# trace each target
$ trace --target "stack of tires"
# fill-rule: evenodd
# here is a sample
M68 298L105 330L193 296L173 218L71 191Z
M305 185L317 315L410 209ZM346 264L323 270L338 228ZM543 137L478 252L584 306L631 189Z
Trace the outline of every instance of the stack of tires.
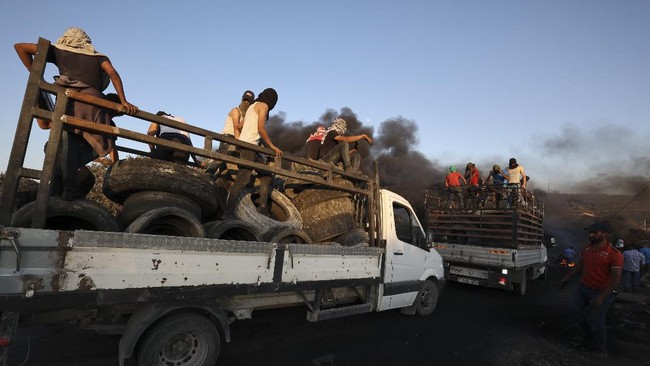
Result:
M216 212L218 206L217 189L207 176L201 172L184 165L155 159L126 159L118 162L109 168L104 179L103 191L108 198L124 206L117 219L124 232L189 237L205 237L205 231L202 224L202 219Z
M301 214L289 198L279 191L274 189L270 196L270 207L269 205L270 216L266 216L258 212L259 200L260 198L258 190L256 189L247 189L243 191L238 204L234 212L236 217L253 228L255 234L263 241L279 243L295 243L308 244L312 243L312 239L303 229L303 220Z
M355 212L355 205L351 194L324 186L312 185L299 189L294 187L292 200L302 217L303 229L311 238L316 243L333 241L345 246L357 246L368 242L368 234L362 229L356 227ZM342 178L337 178L333 181L338 184L352 186L352 182Z
M368 242L368 235L364 230L356 227L354 200L351 194L323 186L298 182L286 190L287 196L278 190L272 190L269 207L270 217L258 213L259 193L258 188L244 189L234 213L237 219L219 220L227 195L227 184L216 183L201 171L176 163L153 159L134 158L122 160L111 166L106 172L103 183L103 191L106 197L123 206L116 220L106 208L90 200L64 201L55 197L49 198L46 228L61 230L123 231L133 233L246 241L264 241L277 243L328 244L334 242L347 246L363 245ZM36 203L32 202L13 213L12 226L30 227ZM338 177L335 183L352 186L352 182Z

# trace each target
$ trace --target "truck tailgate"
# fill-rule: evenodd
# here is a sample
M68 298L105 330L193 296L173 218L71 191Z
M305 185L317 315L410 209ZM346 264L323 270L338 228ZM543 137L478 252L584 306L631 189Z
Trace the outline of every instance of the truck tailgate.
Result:
M377 278L381 277L381 261L383 249L372 247L353 247L322 245L287 244L288 249L285 254L286 258L283 265L283 273L282 278L283 282L314 281Z
M508 268L517 268L541 262L543 261L542 249L518 249L498 248L470 245L440 243L435 245L435 248L445 261L452 262Z
M378 248L356 248L300 244L281 244L262 242L233 241L202 238L191 238L125 233L84 231L62 232L47 230L9 228L16 232L15 241L21 253L20 267L17 271L17 257L10 240L1 240L0 245L0 294L24 294L31 287L37 292L57 292L81 290L114 289L128 289L162 287L216 285L257 285L278 282L292 283L315 281L380 278L382 250ZM282 273L276 272L276 264L281 265Z

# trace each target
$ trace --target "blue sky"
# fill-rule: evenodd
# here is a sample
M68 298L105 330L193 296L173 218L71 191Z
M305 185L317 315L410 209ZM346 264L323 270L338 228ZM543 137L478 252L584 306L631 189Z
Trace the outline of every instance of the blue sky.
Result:
M163 110L183 117L189 122L212 130L221 131L227 111L237 104L243 91L275 87L280 99L274 113L284 113L285 122L315 122L328 109L351 108L363 123L378 129L381 122L398 116L417 124L419 144L413 147L439 166L477 162L484 174L495 162L503 166L509 157L516 156L540 189L571 190L565 183L637 175L647 180L650 165L650 1L259 1L237 2L205 1L65 1L9 1L2 3L0 45L0 98L2 137L0 141L0 171L5 169L28 74L14 52L14 42L36 42L39 36L55 41L69 25L85 28L97 50L108 55L124 81L127 98L141 109L152 112ZM34 142L28 152L28 166L39 169L46 132L33 128ZM124 128L147 129L122 117L118 122ZM48 79L57 71L50 66Z

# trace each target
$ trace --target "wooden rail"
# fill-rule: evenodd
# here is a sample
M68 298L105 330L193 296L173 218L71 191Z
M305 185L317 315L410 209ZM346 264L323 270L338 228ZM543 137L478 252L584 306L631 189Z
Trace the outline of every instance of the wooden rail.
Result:
M61 87L43 80L50 40L39 38L37 50L29 76L7 169L5 173L3 194L0 198L0 225L10 225L14 199L20 178L25 177L40 180L35 212L32 223L33 228L45 228L48 198L50 193L50 184L64 124L86 131L122 138L137 142L170 148L203 157L235 164L239 166L267 172L364 196L368 206L368 223L372 246L375 241L378 222L378 181L377 174L371 178L363 175L349 173L325 163L310 160L287 153L283 154L282 158L276 157L273 149L247 143L222 134L140 110L132 116L137 119L172 127L204 138L204 148L199 148L173 142L123 128L97 124L71 116L65 115L68 104L74 100L94 105L114 112L125 113L125 108L120 104ZM42 170L27 169L23 166L34 117L52 121ZM275 160L275 166L253 162L213 151L213 141L225 142L241 149L249 149L268 156ZM55 108L51 111L41 108L38 103L40 93L47 93L56 96ZM310 174L302 174L283 167L293 162L303 165L320 172L323 178ZM361 184L351 186L338 184L332 180L335 174ZM150 154L143 151L117 146L117 150L145 156Z

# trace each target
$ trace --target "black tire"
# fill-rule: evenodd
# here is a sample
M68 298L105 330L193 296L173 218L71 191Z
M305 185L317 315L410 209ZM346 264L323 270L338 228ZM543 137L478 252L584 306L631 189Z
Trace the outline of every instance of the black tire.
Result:
M362 246L363 244L368 245L369 240L369 236L367 232L361 228L356 228L346 233L335 238L334 241L344 246Z
M301 212L303 223L303 228L315 242L326 241L343 234L353 229L356 225L354 217L354 205L349 197L340 197L340 198L329 200L304 209Z
M319 186L312 186L309 188L304 190L295 196L292 200L297 209L302 212L302 210L310 208L320 203L345 197L350 198L352 194L338 190L334 188ZM338 178L333 180L334 183L352 187L353 183L345 179Z
M245 190L235 210L235 216L249 225L254 228L256 235L260 236L269 230L276 227L301 229L303 225L302 218L299 212L288 197L274 189L271 194L271 205L269 209L271 217L258 213L256 206L259 204L259 194L257 191Z
M524 274L522 281L519 283L513 283L513 293L520 296L524 296L526 292L527 284L527 279L525 275Z
M208 176L201 172L181 164L154 159L144 159L137 158L122 160L111 166L105 174L103 190L105 195L114 202L122 204L132 193L146 190L168 192L184 196L199 204L202 210L203 215L209 215L215 212L218 207L217 191L215 186Z
M204 224L205 233L207 238L244 241L260 241L260 238L255 233L255 229L241 220L235 219L225 220L212 221Z
M137 365L167 365L190 366L215 365L219 357L221 346L221 338L219 332L209 319L198 314L185 312L169 316L159 321L142 336L138 345L137 360Z
M430 280L426 280L417 295L415 301L415 310L418 315L423 316L427 316L431 314L435 309L437 305L438 297L438 290L435 284Z
M200 220L201 216L201 207L195 202L183 196L173 193L157 191L142 191L131 194L124 202L123 207L118 219L119 224L124 228L129 226L136 218L149 211L160 208L167 207L173 207L183 209L187 211L195 217Z
M182 209L170 207L166 207L152 210L143 214L133 221L124 232L131 233L151 234L160 235L187 237L205 237L205 232L199 220L190 213Z
M548 272L549 270L548 265L545 264L544 267L544 272L538 277L543 280L547 280L548 278Z
M265 233L263 236L263 241L274 243L293 244L311 244L312 240L309 236L304 230L292 228L273 228Z
M107 209L95 202L87 200L65 201L56 197L50 197L48 201L47 214L45 228L55 230L78 230L101 231L109 231L116 232L120 230L116 220ZM12 217L11 225L18 227L31 227L31 223L36 204L35 201L27 204L14 213Z

